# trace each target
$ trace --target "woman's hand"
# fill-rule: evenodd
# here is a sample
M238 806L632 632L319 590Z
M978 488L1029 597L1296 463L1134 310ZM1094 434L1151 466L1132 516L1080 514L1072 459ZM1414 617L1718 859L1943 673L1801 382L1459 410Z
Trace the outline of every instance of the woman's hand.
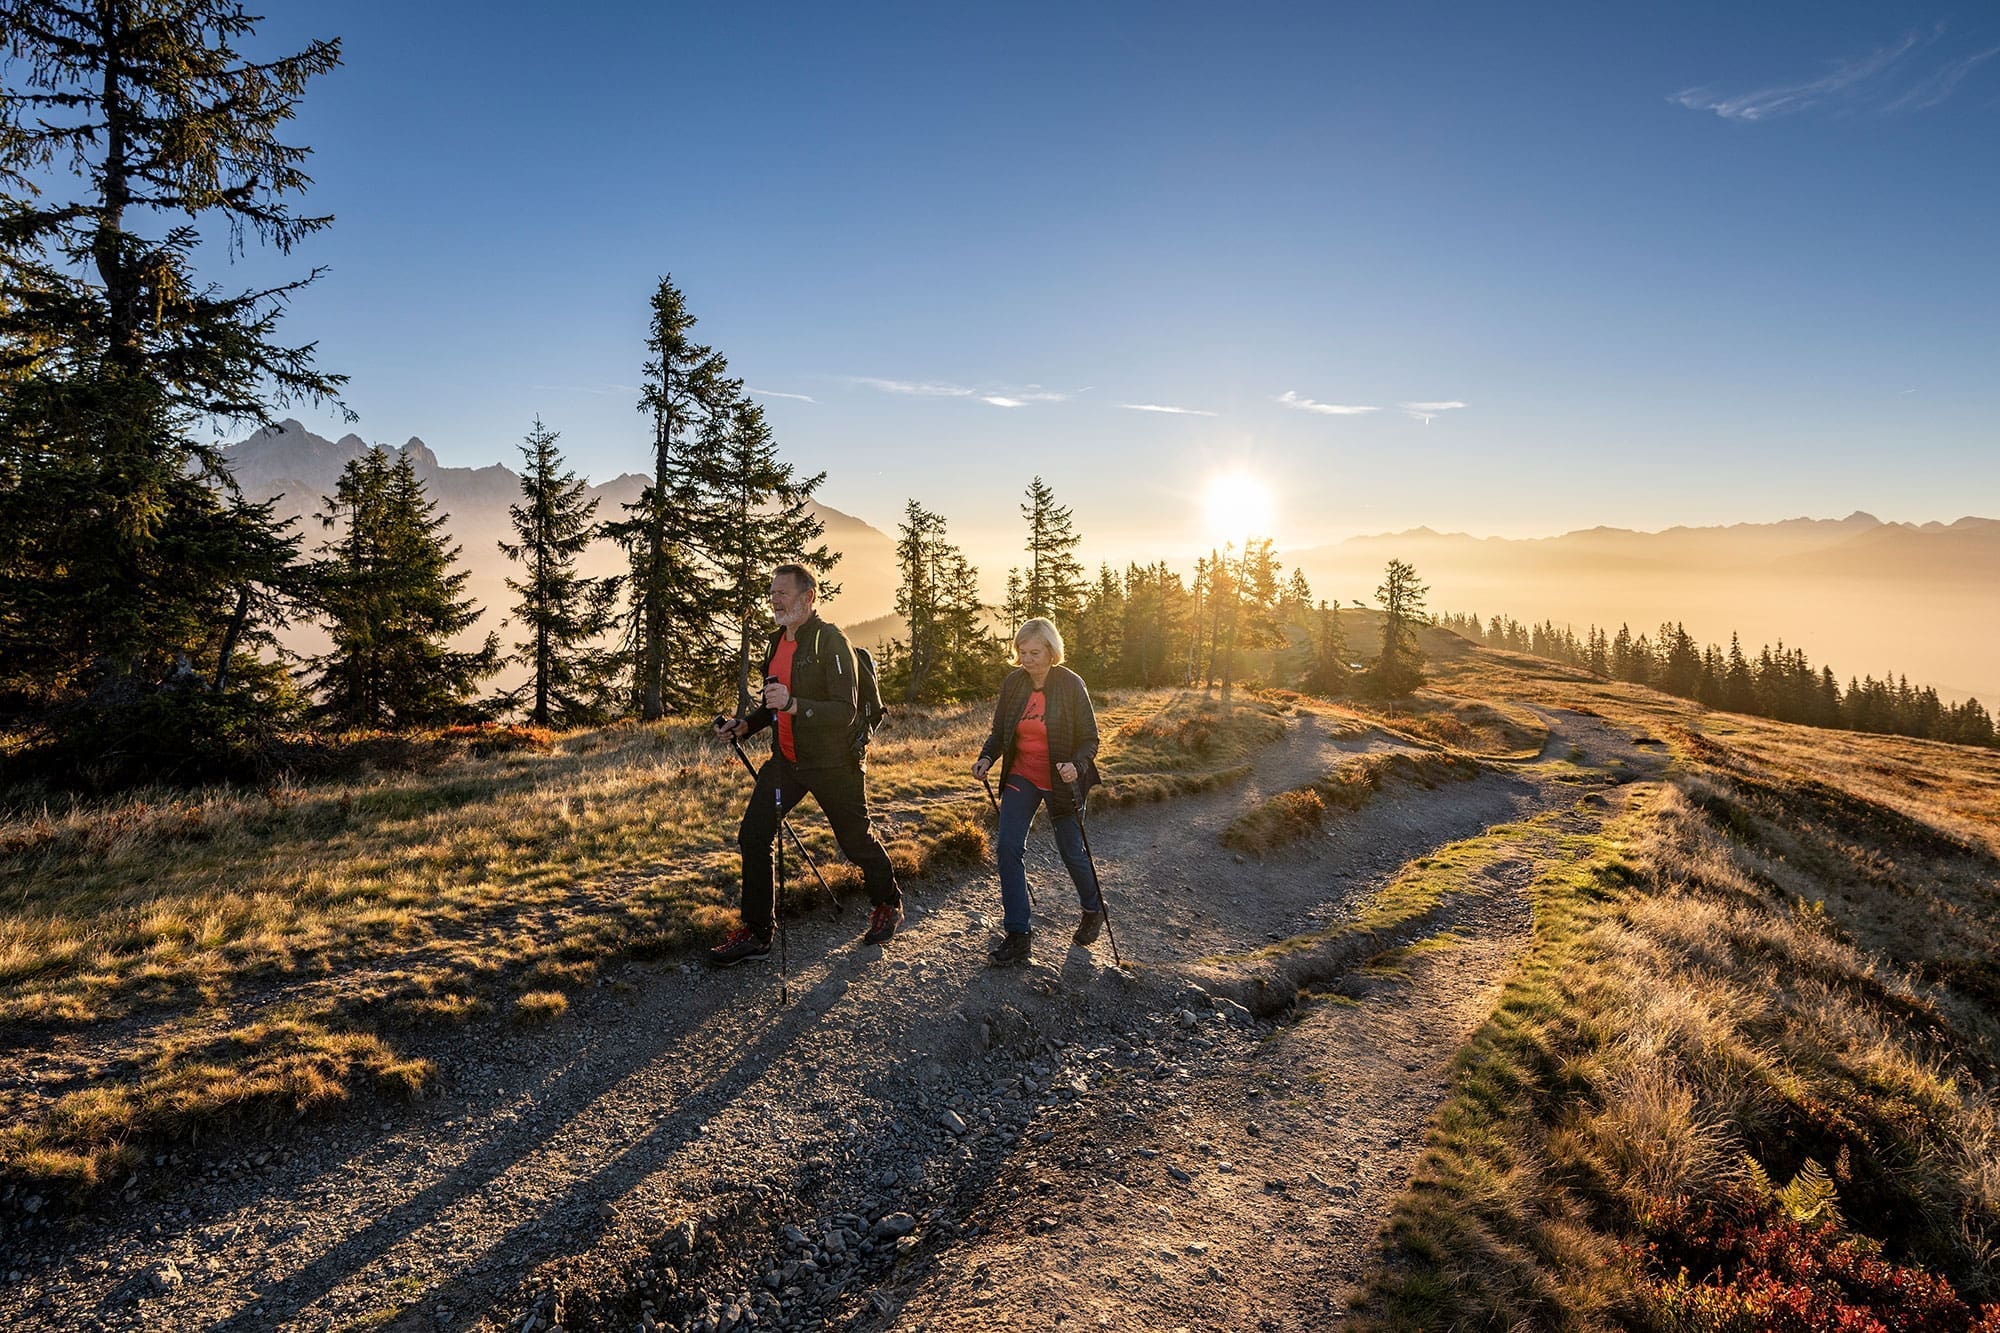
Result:
M1079 772L1078 767L1072 763L1058 763L1057 770L1059 775L1065 783L1073 783L1077 780Z
M975 780L983 781L990 770L992 761L983 755L975 761L972 770Z

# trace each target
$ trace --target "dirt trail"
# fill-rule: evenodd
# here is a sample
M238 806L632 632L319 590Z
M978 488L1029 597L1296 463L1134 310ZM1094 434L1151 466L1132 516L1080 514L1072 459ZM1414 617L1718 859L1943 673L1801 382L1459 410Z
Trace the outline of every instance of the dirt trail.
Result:
M1193 986L1195 961L1334 923L1408 861L1495 824L1571 806L1583 792L1570 765L1519 766L1434 790L1394 787L1308 847L1256 862L1221 849L1214 834L1252 801L1319 776L1372 740L1336 741L1305 716L1261 755L1242 787L1096 818L1090 833L1130 976L1111 971L1109 947L1067 948L1075 901L1039 826L1030 844L1044 931L1033 968L992 970L982 960L999 915L991 872L914 886L906 929L887 950L858 946L859 911L796 923L789 934L790 1004L778 1005L777 963L710 975L692 963L628 964L547 1029L444 1034L426 1051L442 1069L441 1095L382 1121L303 1125L274 1144L241 1144L162 1197L40 1237L0 1261L0 1316L16 1327L300 1328L736 1328L1069 1326L1308 1329L1325 1327L1410 1166L1451 1054L1486 1011L1505 960L1526 934L1528 860L1499 868L1423 926L1453 938L1395 975L1349 979L1354 1002L1324 1003L1277 1027ZM1661 763L1592 717L1553 711L1550 753L1628 781Z

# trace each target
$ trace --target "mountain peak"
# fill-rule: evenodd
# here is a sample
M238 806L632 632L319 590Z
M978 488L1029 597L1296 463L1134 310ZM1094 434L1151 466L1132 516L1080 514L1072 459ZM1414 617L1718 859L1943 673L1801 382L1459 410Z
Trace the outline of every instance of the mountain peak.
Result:
M434 452L419 437L411 436L402 447L402 451L411 457L413 463L419 466L434 469L438 468L438 459Z

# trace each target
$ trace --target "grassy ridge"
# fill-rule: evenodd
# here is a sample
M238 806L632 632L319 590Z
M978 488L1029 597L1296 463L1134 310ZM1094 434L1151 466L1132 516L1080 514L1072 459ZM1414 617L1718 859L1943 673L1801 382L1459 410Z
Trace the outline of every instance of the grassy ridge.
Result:
M2000 1142L1994 1097L1999 1016L1982 962L2000 949L2000 868L1958 799L1987 779L1971 755L1931 789L1952 794L1932 804L1907 788L1880 802L1852 789L1909 743L1851 737L1839 751L1778 743L1783 729L1760 728L1752 745L1723 744L1703 731L1708 718L1620 689L1596 697L1593 712L1642 733L1677 723L1678 775L1650 792L1648 813L1586 861L1536 877L1534 939L1490 1019L1461 1054L1415 1181L1391 1218L1388 1253L1361 1306L1363 1326L1383 1328L2000 1329Z

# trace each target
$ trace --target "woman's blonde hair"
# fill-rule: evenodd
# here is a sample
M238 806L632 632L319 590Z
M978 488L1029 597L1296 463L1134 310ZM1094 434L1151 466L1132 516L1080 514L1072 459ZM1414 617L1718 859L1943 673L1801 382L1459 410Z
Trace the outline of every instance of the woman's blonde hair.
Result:
M1043 617L1035 617L1024 622L1013 637L1018 659L1018 649L1023 642L1032 637L1041 639L1050 649L1052 664L1060 664L1064 659L1065 651L1062 636L1052 621Z

